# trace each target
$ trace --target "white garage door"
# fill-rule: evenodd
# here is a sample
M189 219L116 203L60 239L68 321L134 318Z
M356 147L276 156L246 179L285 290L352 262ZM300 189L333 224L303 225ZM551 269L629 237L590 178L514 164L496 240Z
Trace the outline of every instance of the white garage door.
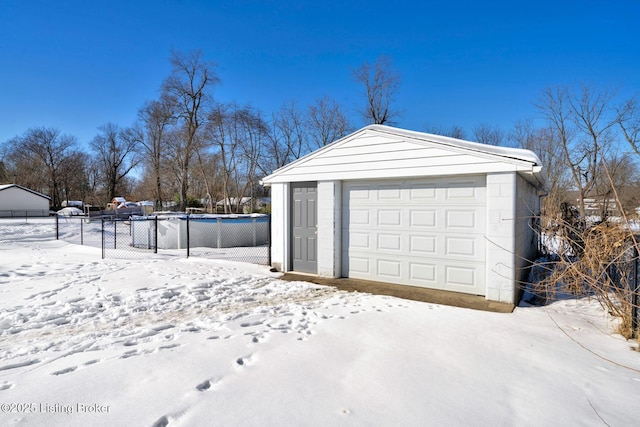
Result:
M343 189L343 207L342 252L343 276L347 277L448 290L479 295L485 295L485 276L486 180L484 176L437 178L416 180L363 182L345 182Z

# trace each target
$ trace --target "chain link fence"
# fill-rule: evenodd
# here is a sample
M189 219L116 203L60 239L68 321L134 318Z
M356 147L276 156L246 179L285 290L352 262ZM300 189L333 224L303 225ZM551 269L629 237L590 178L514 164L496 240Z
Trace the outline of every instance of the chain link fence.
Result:
M26 210L0 210L0 218L19 218L40 217L47 217L51 215L51 212L48 210L28 209Z
M192 256L221 259L267 265L271 264L270 241L271 226L270 215L178 215L132 216L128 218L104 217L56 217L56 238L80 245L87 245L102 248L102 258L140 258L155 253L188 257Z

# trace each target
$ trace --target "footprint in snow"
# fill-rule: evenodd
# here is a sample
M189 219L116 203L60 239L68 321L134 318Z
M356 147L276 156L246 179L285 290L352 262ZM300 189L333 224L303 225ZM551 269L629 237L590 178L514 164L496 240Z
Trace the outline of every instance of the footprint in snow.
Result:
M158 347L158 350L164 350L176 348L181 346L181 344L171 344L167 345Z
M197 385L196 388L198 391L203 392L211 389L212 385L213 385L211 381L212 380L205 380L205 381Z
M0 391L5 390L7 390L12 388L16 385L15 384L9 381L3 381L1 382L0 383Z
M52 372L51 375L57 375L55 376L61 375L75 371L77 368L77 366L72 366L58 371Z
M249 355L237 358L235 362L237 367L243 367L251 365L253 362L253 355L251 354Z
M131 350L124 353L120 356L121 359L125 359L130 357L135 356L139 354L138 350Z
M218 335L214 335L207 338L208 340L227 339L233 338L233 335L220 336Z
M169 419L166 417L168 416L163 416L157 420L152 426L153 427L165 427L169 425Z

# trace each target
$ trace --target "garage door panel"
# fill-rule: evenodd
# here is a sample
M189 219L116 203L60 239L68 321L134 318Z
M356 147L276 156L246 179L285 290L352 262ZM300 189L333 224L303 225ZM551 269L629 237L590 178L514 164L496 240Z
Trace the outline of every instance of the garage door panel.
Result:
M378 210L377 221L377 225L382 227L387 226L399 227L402 223L401 218L402 220L402 211L399 209L395 209L391 210Z
M485 178L481 176L461 178L441 178L397 181L344 183L343 190L343 276L478 294L485 294L485 280L484 267L486 247L485 232L486 223Z
M350 198L354 200L369 200L370 198L369 187L365 185L366 186L353 186L350 190Z
M477 216L477 210L469 210L447 209L445 212L446 223L445 221L445 229L451 231L455 229L462 230L473 230L480 226Z
M367 227L372 225L371 220L371 212L367 210L359 209L354 209L349 212L349 222L351 223L352 227L360 225L361 226L367 226Z
M399 201L401 198L401 185L382 185L377 193L378 195L378 200L394 200Z
M410 209L409 212L410 217L409 222L410 227L436 227L437 210L434 209L430 210L416 210Z
M370 236L368 233L360 232L353 232L350 234L349 245L350 248L357 248L370 249Z
M436 188L435 184L425 184L421 185L409 185L409 198L412 200L434 200L436 197Z
M370 258L364 257L352 256L354 257L350 257L348 264L349 271L355 274L359 274L358 273L366 275L371 275L372 273L370 266L371 265Z
M397 234L378 234L377 239L377 249L381 251L393 251L397 252L401 251L402 239L401 235Z
M452 201L460 199L464 199L465 201L474 200L478 201L480 195L478 190L479 189L473 186L473 182L466 181L462 182L450 183L448 187L444 190L445 200Z
M401 261L394 259L387 259L383 258L377 260L377 275L384 277L388 280L391 279L392 281L397 283L398 280L402 279L401 274Z
M474 257L478 256L478 251L476 248L476 239L471 238L459 237L445 237L445 254L449 256L470 257Z
M447 284L461 286L465 286L471 288L473 288L475 285L477 273L476 269L471 267L453 266L445 266L445 280Z
M409 255L421 256L430 255L436 255L437 244L436 246L437 239L435 236L423 235L410 235L409 238Z
M433 287L437 284L436 279L436 273L437 269L436 265L431 263L417 262L409 262L409 268L410 280L416 283L429 285Z

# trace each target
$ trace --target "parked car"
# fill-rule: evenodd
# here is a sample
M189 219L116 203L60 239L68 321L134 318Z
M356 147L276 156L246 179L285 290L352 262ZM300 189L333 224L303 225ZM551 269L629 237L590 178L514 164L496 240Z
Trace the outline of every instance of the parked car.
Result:
M62 216L70 217L71 216L81 216L85 214L82 210L75 207L66 207L62 209L58 211L57 210L57 215Z

